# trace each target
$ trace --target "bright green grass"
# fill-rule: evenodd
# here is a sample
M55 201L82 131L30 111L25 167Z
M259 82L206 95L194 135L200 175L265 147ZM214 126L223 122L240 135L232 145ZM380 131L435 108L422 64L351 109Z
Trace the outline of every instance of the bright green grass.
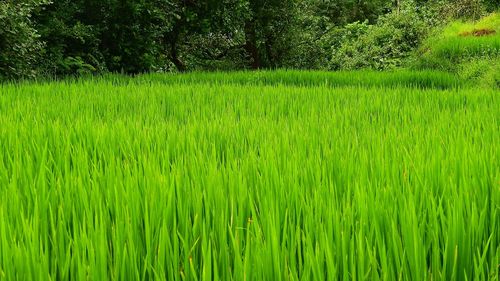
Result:
M433 69L453 73L462 81L462 84L467 84L482 88L495 88L500 89L500 13L494 13L476 22L465 22L457 21L451 23L437 34L428 38L421 48L413 68L418 69ZM481 37L471 36L461 36L461 34L483 29L495 30L496 34Z
M435 55L449 59L466 56L491 55L500 55L500 13L494 13L476 22L455 22L450 24L441 32L439 36L433 37L429 39L426 45L430 46ZM472 36L460 36L461 34L481 29L496 30L496 34L478 37Z
M295 86L324 86L329 87L354 86L384 87L389 88L402 86L406 86L422 88L437 88L444 89L458 87L464 83L451 74L443 72L426 70L416 71L399 70L392 72L380 72L367 70L339 72L287 70L273 71L242 72L222 73L218 72L212 73L188 73L181 75L174 74L172 75L156 74L144 75L133 80L142 83L182 83L187 84L200 83L223 84L228 83L246 85L272 85L281 84ZM114 76L112 80L125 78L120 76Z
M182 83L184 77L156 76L125 79L118 76L103 79L0 85L0 280L435 280L499 280L500 244L500 94L497 90L414 88L408 85L367 87L357 85L333 86L328 83L300 86L295 83L234 83L243 74L214 74L224 78L214 83L198 74L202 83ZM290 74L287 80L301 79ZM368 79L351 74L358 80Z
M475 22L467 22L459 21L453 22L446 27L441 33L441 37L455 37L461 33L470 32L474 30L487 29L491 29L496 31L497 33L500 32L500 13L493 13Z
M390 72L383 72L368 70L338 72L293 70L281 69L282 70L263 71L211 72L192 72L181 74L176 73L168 74L147 74L134 77L111 74L104 75L105 80L114 85L143 84L166 84L170 85L177 84L206 84L219 85L228 84L247 86L286 85L293 86L322 86L332 88L336 87L351 86L397 88L402 86L425 89L427 88L444 89L451 89L466 85L465 83L452 74L446 72L430 70L425 70L413 71L401 69ZM69 83L80 80L77 78L67 78L65 82ZM29 84L37 84L37 82L26 82ZM90 77L91 80L96 78Z

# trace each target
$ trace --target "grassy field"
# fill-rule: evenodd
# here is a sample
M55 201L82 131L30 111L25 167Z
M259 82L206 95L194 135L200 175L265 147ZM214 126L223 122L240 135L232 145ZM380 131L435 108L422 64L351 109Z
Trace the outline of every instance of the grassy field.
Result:
M500 243L500 92L493 88L476 89L456 82L451 76L434 72L396 72L377 75L364 72L332 74L309 72L259 72L227 74L152 75L130 78L116 76L60 82L32 82L0 85L0 280L439 280L499 280Z

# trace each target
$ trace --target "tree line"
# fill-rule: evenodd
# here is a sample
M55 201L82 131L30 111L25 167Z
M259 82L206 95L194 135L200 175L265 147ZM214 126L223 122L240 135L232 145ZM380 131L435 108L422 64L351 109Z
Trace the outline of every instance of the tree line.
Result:
M0 79L27 78L41 76L56 77L89 73L118 72L129 74L157 71L223 70L289 68L312 69L355 69L359 68L388 69L404 65L411 57L413 52L433 27L438 26L448 19L460 17L478 17L487 12L498 9L498 0L53 0L2 0L0 4Z

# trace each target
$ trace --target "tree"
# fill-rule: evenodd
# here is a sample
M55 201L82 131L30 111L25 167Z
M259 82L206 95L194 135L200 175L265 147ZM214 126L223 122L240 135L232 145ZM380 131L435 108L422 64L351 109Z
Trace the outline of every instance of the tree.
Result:
M46 69L55 69L54 74L69 74L82 71L101 71L106 70L131 74L149 71L163 67L164 62L162 54L163 50L159 43L159 39L164 29L169 29L173 17L164 13L160 6L169 1L115 0L59 0L37 15L37 21L43 40L47 42L45 55Z
M85 72L100 71L106 70L105 61L100 46L101 41L98 17L99 17L99 9L94 6L92 1L72 0L59 0L49 4L46 8L35 15L34 19L42 40L45 44L40 65L45 75L51 76L55 76L71 74L80 74Z
M32 77L36 76L36 62L38 58L37 54L42 49L43 45L39 39L39 35L33 25L31 18L33 12L43 5L49 2L46 0L5 0L0 3L0 79L8 79Z
M163 29L163 33L161 37L161 42L165 49L164 52L169 54L170 61L175 66L178 71L184 71L188 69L189 63L184 59L190 57L191 61L197 59L207 60L220 59L226 56L229 50L233 48L232 42L236 40L239 23L235 18L242 15L243 9L243 4L242 0L207 0L203 1L189 0L176 0L165 3L161 6L164 14L168 14L173 20L171 28ZM213 48L221 50L209 50L201 44L195 43L206 43L210 40ZM192 54L197 54L194 59ZM217 44L213 45L216 40Z
M250 0L248 5L249 9L249 15L244 24L244 32L246 40L244 48L251 60L251 67L255 69L263 67L268 68L275 68L281 66L293 47L293 32L296 25L296 20L297 12L296 7L297 2L294 0Z
M166 45L170 46L170 52L173 62L180 71L201 65L210 69L219 66L224 66L230 69L237 68L249 68L253 69L266 68L276 68L284 65L293 48L295 41L297 0L226 0L202 6L199 2L182 1L182 5L177 5L178 14L174 29L166 34ZM193 61L194 66L190 65ZM185 20L189 18L193 20Z

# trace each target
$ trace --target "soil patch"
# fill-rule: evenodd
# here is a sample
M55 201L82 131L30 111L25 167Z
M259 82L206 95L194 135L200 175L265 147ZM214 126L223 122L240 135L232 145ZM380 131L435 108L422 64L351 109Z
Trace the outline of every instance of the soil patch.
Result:
M481 37L484 36L490 36L496 34L496 31L491 29L474 29L473 31L460 33L459 35L464 37L469 36Z

